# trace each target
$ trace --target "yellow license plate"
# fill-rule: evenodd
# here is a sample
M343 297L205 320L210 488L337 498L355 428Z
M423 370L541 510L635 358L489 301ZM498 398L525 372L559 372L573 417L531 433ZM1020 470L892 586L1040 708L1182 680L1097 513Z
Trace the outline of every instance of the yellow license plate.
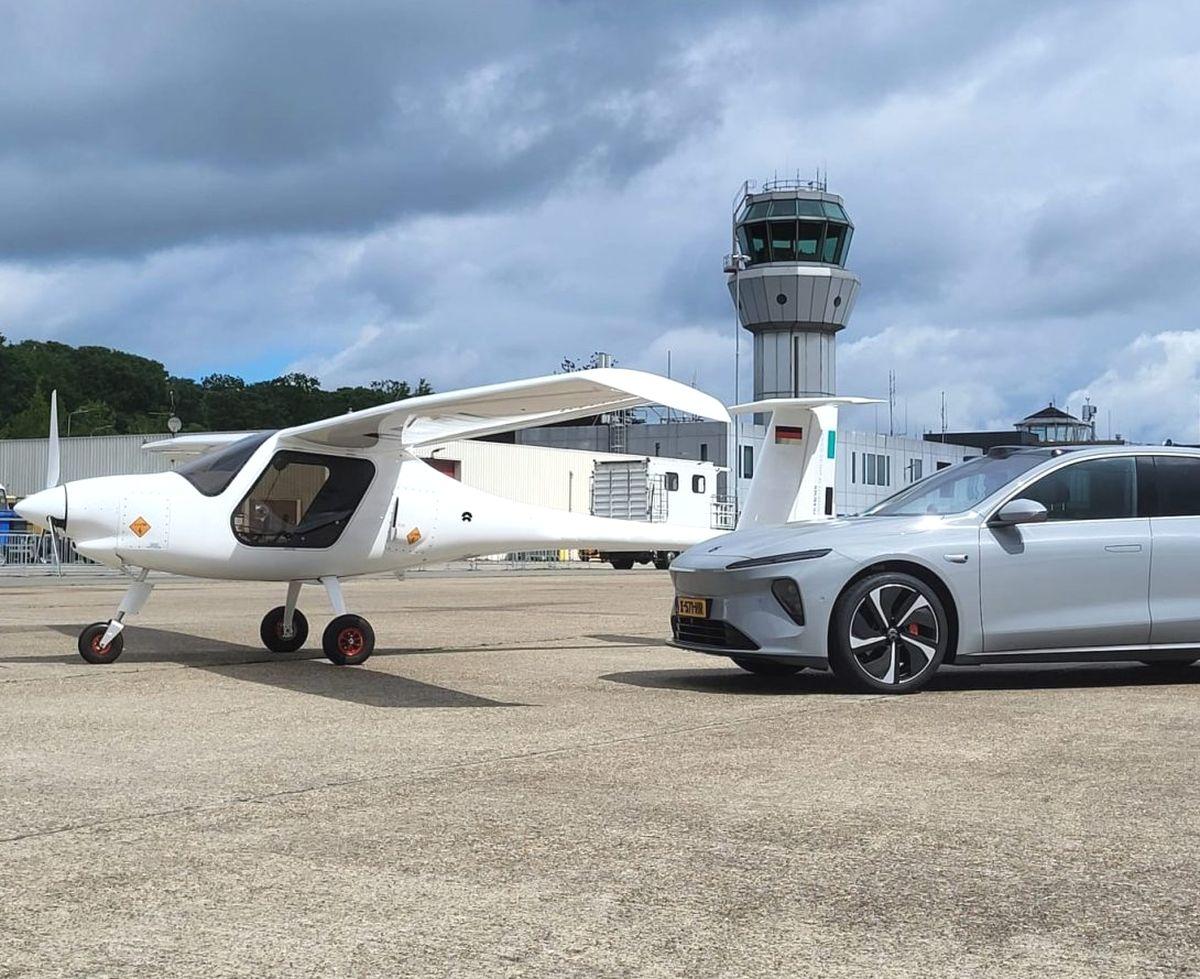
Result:
M708 600L701 598L680 597L677 601L677 611L680 616L705 618L708 613Z

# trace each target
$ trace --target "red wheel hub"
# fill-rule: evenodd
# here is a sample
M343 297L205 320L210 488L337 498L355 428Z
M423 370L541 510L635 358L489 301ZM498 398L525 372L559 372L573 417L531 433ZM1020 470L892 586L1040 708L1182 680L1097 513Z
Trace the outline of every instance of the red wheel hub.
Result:
M104 634L98 632L91 638L91 648L94 653L102 655L111 647L100 644Z
M348 656L357 655L363 648L365 643L362 631L356 627L347 627L340 631L337 638L337 647L342 654Z

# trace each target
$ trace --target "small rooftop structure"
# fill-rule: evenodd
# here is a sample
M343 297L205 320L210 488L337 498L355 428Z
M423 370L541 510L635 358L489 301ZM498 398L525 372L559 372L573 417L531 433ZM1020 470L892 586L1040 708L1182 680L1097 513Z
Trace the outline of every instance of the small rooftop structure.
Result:
M1080 420L1066 411L1056 407L1052 400L1048 405L1017 422L1014 427L1019 431L1029 433L1044 443L1089 443L1095 441L1094 423Z

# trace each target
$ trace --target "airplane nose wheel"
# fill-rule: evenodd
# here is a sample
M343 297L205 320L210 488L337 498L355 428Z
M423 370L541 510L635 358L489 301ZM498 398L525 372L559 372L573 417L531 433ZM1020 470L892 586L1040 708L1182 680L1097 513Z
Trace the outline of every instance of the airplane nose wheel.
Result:
M360 665L366 661L373 652L375 641L374 633L369 623L362 617L352 614L343 614L334 618L324 630L322 642L324 653L331 662L338 665Z
M305 616L298 608L293 611L291 636L285 635L283 627L285 607L280 606L270 610L263 618L260 628L260 638L265 648L272 652L279 653L293 652L299 650L308 638L309 626Z
M121 654L123 650L123 636L120 632L114 636L108 645L101 645L101 641L110 624L106 621L91 624L82 630L78 640L78 650L85 661L92 664L106 664L114 662Z

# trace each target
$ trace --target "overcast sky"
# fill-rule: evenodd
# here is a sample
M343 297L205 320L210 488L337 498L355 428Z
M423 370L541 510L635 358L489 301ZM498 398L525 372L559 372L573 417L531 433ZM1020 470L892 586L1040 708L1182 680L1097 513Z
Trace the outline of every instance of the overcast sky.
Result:
M732 397L733 314L719 266L729 238L729 209L741 180L825 169L857 225L849 265L864 280L853 318L839 339L839 392L884 395L892 368L910 431L936 426L943 389L951 428L1008 424L1052 398L1076 411L1087 393L1100 406L1099 427L1146 439L1200 440L1200 25L1195 3L912 0L778 4L515 2L87 2L0 0L0 334L133 349L192 377L219 371L260 378L299 368L331 386L383 377L428 378L438 390L553 371L563 356L610 350L623 365L666 371L724 398Z

